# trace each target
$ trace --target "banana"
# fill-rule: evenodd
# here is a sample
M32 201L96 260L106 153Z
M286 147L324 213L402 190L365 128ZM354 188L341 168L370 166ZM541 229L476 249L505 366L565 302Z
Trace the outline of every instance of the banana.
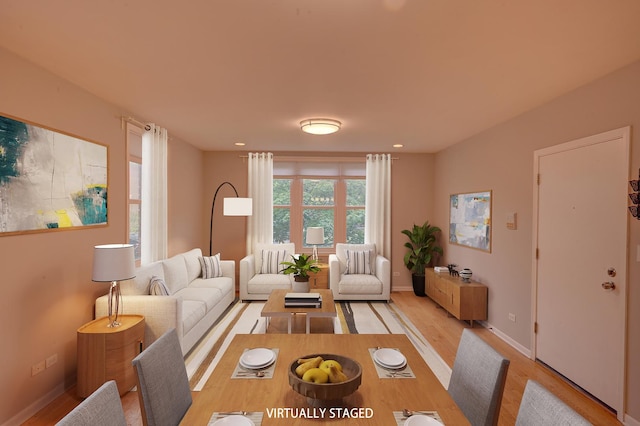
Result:
M314 357L310 358L301 358L297 360L298 364L302 364L307 362L316 360L319 357Z
M329 382L332 383L339 383L348 380L348 377L334 365L330 365L328 369Z
M317 357L312 359L297 366L295 370L296 373L298 377L302 378L305 372L312 368L318 368L323 359L319 356Z

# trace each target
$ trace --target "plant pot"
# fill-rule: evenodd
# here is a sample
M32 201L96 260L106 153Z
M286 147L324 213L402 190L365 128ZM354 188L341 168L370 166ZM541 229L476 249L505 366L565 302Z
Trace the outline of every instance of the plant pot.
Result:
M412 274L412 282L415 295L418 296L422 297L426 296L425 291L425 287L426 277L423 275L418 275Z
M306 293L310 291L309 282L309 278L303 278L296 275L294 277L294 282L292 286L292 291L295 292L299 292Z

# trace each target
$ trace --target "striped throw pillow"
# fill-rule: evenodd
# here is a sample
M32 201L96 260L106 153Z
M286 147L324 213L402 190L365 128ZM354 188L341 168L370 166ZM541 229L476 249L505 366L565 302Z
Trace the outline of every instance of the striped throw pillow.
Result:
M346 260L346 269L345 274L374 274L371 261L373 250L345 250Z
M206 279L220 277L222 276L222 271L220 263L220 252L214 256L206 257L199 257L202 273L202 278Z
M154 275L150 280L149 293L151 295L162 295L166 296L170 294L169 290L164 280L164 279Z
M287 254L286 250L262 250L262 260L260 274L276 274L281 272L285 267L280 263L286 260Z

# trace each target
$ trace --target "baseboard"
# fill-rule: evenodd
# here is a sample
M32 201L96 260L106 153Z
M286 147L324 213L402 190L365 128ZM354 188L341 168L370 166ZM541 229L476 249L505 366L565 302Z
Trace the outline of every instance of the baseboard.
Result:
M42 409L51 403L65 392L64 384L62 382L52 390L34 402L1 425L2 426L18 426L25 422L36 414Z
M519 352L525 356L530 359L531 357L531 350L523 346L505 333L501 331L486 321L480 321L480 324Z
M626 426L640 426L640 421L637 420L628 415L625 414L623 424Z
M411 286L393 286L392 284L392 288L391 291L394 292L402 292L406 291L409 292L413 292L413 287Z

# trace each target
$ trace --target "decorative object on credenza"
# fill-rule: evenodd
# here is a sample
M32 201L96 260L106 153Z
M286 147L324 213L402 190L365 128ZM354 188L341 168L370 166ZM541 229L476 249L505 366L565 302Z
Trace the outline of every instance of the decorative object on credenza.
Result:
M209 256L212 256L212 230L213 224L214 208L218 192L225 185L231 186L235 193L235 197L224 198L223 211L224 216L252 216L252 198L240 198L237 191L231 182L225 181L218 186L214 194L211 210L210 223L210 229Z
M324 227L306 227L306 244L310 244L313 245L313 249L312 256L313 260L318 261L318 257L317 246L318 244L323 245L325 240L324 231Z
M79 229L91 226L107 226L108 147L104 145L57 131L15 118L0 115L0 186L2 193L0 200L2 212L0 216L0 236L24 233L43 232L61 229Z
M415 295L422 297L426 296L425 291L425 269L431 264L434 259L436 254L443 255L443 251L441 247L437 245L437 236L441 231L439 227L430 225L427 220L421 225L413 225L413 229L407 229L400 231L410 239L404 245L408 250L403 259L405 266L412 272L412 282Z
M458 266L455 264L448 264L447 267L449 271L449 275L452 276L458 276L458 272L455 268Z
M459 270L459 275L462 281L467 283L471 281L472 273L472 271L468 268L466 268L460 271Z
M134 246L130 244L107 244L95 246L94 250L92 274L92 281L97 282L110 282L108 306L108 314L109 320L108 327L116 327L120 326L118 320L121 304L121 297L119 281L135 278L135 267Z
M485 191L481 192L450 194L449 239L450 243L478 249L484 251L491 252L491 205L492 191Z
M635 218L640 220L640 211L639 207L640 201L640 169L639 172L639 180L630 180L629 183L632 188L634 192L629 194L629 196L633 205L628 207L631 214Z

